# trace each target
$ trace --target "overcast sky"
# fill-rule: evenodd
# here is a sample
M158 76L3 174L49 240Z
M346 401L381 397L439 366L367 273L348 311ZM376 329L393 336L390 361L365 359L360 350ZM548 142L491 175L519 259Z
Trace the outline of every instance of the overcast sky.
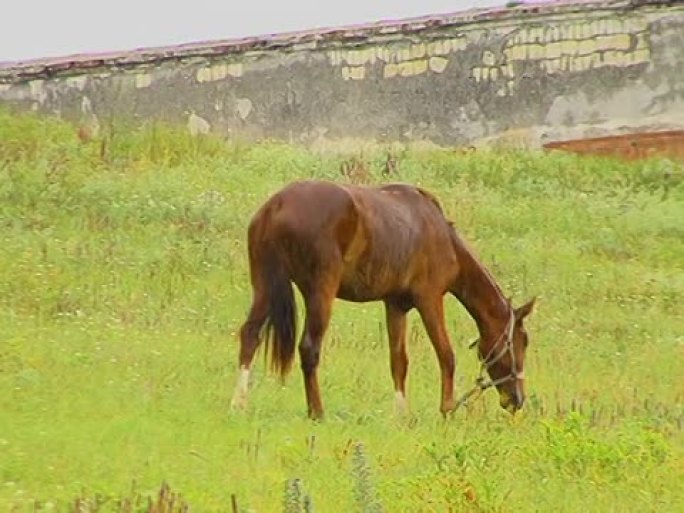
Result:
M476 7L504 5L506 0L224 0L2 0L2 22L0 26L0 62L92 52L112 51L272 33L320 27L350 24L458 11Z

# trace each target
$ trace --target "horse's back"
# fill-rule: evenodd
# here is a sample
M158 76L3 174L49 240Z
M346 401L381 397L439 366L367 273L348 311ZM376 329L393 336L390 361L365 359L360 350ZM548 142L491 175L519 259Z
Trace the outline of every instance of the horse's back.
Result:
M425 190L409 184L395 183L372 186L349 185L320 180L304 180L290 183L272 195L257 212L252 219L250 230L262 232L260 238L273 238L286 236L293 240L298 238L315 239L328 238L339 239L343 250L351 243L350 239L363 233L368 244L376 247L379 252L387 250L408 254L416 251L422 243L429 243L429 235L442 235L447 226L437 199Z
M405 184L390 184L378 186L343 185L324 181L301 181L291 183L273 195L256 214L250 227L250 247L270 247L270 251L277 251L297 282L305 282L314 269L333 269L336 265L340 275L340 296L354 301L379 299L393 293L402 293L412 287L416 280L425 279L448 259L448 228L436 198L414 186Z
M389 242L398 250L409 251L416 251L425 243L429 243L429 237L433 231L446 233L447 223L437 199L431 194L416 186L400 183L393 183L372 187L357 187L349 189L369 231L379 242L383 240Z
M353 199L345 188L332 182L310 180L290 183L271 196L257 212L250 223L250 231L260 232L260 237L250 237L252 245L264 242L300 247L324 252L333 251L335 243L342 252L346 250L354 236L358 219Z
M368 232L379 232L369 235L380 237L386 233L390 235L397 230L418 234L423 231L426 225L436 225L442 216L440 207L434 196L419 188L408 184L396 183L374 186L349 185L320 180L305 180L288 184L270 198L255 216L267 217L272 224L279 224L290 228L296 226L298 231L305 232L312 236L322 236L336 227L336 223L346 220L351 216L359 219Z
M432 195L413 185L395 183L372 187L355 186L348 188L358 211L364 237L364 251L348 267L347 275L350 286L344 288L353 292L344 295L353 298L376 299L393 295L402 295L429 286L438 289L444 285L438 275L453 266L450 237L450 228L436 199Z
M274 222L278 219L283 222L287 217L302 218L309 223L323 220L321 215L311 215L315 213L320 214L332 209L339 208L348 198L342 189L334 183L322 181L296 181L285 186L273 194L267 200L255 214L252 219L252 223L265 222Z

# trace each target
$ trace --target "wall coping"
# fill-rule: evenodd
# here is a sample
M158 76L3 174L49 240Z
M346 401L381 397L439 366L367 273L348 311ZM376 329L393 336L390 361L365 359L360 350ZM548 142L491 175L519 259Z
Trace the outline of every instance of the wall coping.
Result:
M563 14L597 10L632 10L646 5L667 6L684 3L684 0L524 0L524 2L510 7L479 8L443 14L436 14L396 20L389 20L346 26L330 27L241 38L194 42L178 45L140 48L127 51L76 54L67 56L34 59L23 61L0 62L0 83L12 83L81 73L100 68L130 69L143 65L158 64L165 61L193 58L208 58L253 51L296 48L300 45L313 44L317 50L335 44L363 44L378 36L390 36L394 34L408 35L431 29L457 26L467 24L526 18L549 14Z

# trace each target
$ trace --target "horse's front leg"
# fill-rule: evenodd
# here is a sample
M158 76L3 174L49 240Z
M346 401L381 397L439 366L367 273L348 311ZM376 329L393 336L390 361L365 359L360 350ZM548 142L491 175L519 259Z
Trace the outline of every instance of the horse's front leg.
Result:
M423 298L419 301L417 306L431 342L438 357L441 373L441 383L442 387L440 411L445 415L455 409L453 382L453 377L455 366L455 359L453 350L445 327L443 303L443 298L440 296L436 297Z

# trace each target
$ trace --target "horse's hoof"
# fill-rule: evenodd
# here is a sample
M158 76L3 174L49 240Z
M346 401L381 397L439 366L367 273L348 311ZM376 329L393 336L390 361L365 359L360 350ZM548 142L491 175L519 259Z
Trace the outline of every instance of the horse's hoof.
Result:
M394 411L395 416L402 419L409 416L409 410L408 403L404 394L400 392L396 392L395 398Z
M232 412L242 411L246 410L247 406L247 399L244 397L234 397L231 401L230 408Z
M309 419L314 422L321 422L324 420L324 416L323 412L311 412L311 410L308 414Z
M440 409L442 415L445 420L452 418L454 413L456 409L455 405L452 404L447 406Z

